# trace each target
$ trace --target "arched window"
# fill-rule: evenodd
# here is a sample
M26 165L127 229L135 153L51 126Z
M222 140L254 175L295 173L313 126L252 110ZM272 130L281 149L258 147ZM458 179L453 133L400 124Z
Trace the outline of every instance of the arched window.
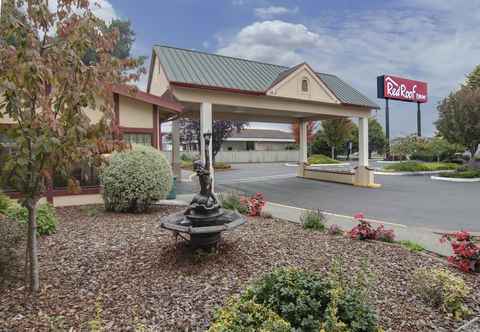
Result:
M306 93L307 91L308 93L309 87L309 83L307 78L303 78L301 84L301 91Z

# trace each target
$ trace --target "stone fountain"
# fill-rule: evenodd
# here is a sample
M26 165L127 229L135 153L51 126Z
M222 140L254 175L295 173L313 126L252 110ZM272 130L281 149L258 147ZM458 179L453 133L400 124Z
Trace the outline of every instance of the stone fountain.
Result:
M221 233L235 228L245 223L246 219L237 211L233 211L222 208L216 196L212 190L212 180L210 172L209 151L209 146L211 137L211 133L204 134L205 144L205 157L206 163L199 161L194 161L194 170L199 178L200 188L200 193L196 194L189 205L186 211L173 214L163 218L161 222L161 227L173 231L176 235L180 235L184 234L189 236L190 245L195 248L201 248L216 247L221 238Z

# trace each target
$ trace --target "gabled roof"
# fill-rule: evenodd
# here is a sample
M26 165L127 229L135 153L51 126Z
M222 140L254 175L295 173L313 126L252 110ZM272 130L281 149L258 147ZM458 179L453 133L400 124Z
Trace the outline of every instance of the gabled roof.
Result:
M111 88L113 92L127 97L157 106L167 111L174 113L181 113L183 110L183 106L179 102L175 101L173 96L171 96L169 91L160 97L137 89L136 87L125 85L115 85Z
M294 139L292 133L280 130L258 129L244 129L240 131L233 133L230 138L239 139L265 139L284 140L289 141Z
M277 83L294 71L303 64L290 68L273 64L202 52L193 50L183 49L167 46L155 46L154 51L160 62L170 83L176 85L228 90L234 92L246 93L258 95L263 95L272 85ZM320 73L316 73L325 86L337 97L342 104L379 109L378 105L335 75Z

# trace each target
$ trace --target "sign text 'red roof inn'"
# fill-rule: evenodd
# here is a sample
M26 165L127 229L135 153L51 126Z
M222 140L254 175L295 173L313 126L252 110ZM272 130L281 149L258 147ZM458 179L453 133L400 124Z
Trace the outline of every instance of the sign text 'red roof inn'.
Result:
M410 102L424 103L427 102L427 83L393 76L389 75L383 75L378 77L377 78L377 92L378 98L393 99Z

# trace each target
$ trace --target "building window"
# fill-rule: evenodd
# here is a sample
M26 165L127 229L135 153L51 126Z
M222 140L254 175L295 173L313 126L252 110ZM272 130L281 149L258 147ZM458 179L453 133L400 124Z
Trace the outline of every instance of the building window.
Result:
M126 143L132 144L136 144L152 146L152 134L150 133L123 133L123 138Z
M255 150L255 142L247 141L246 143L246 147L247 151L251 151Z
M308 79L304 78L303 80L302 78L301 87L301 91L305 93L308 93L309 88L308 84L309 85Z

